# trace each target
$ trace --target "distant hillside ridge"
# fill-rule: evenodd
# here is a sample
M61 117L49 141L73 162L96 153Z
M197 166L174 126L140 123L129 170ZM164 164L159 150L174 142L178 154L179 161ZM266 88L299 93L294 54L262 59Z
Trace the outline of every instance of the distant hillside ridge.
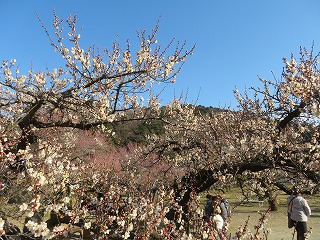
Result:
M164 134L164 129L163 122L159 119L155 119L151 120L149 119L147 120L132 121L124 122L117 122L112 124L113 130L115 133L113 140L115 144L121 146L125 146L130 143L145 144L147 135L156 134ZM211 106L207 107L206 106L198 105L195 109L195 114L206 115L212 117L215 113L220 112L225 110L217 108ZM194 105L190 105L190 107Z

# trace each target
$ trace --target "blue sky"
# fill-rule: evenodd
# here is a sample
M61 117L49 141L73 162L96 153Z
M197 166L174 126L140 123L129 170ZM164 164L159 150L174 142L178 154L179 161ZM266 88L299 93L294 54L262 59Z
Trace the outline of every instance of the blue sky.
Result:
M103 0L71 0L57 1L14 0L10 1L0 0L0 20L1 24L0 45L0 60L16 58L22 72L33 64L35 70L45 70L46 66L56 67L59 55L53 51L47 38L37 19L37 12L49 28L51 24L53 7L61 18L65 19L70 15L78 15L78 28L82 27L81 42L87 46L95 44L102 47L110 48L112 43L117 38L123 40L129 38L132 43L137 42L136 31L142 29L151 30L160 17L160 26L158 34L159 43L166 44L174 37L182 41L186 40L188 48L197 45L194 55L188 59L175 85L168 87L163 96L163 104L172 99L174 95L187 94L187 101L199 105L218 107L237 106L232 90L237 86L241 92L246 88L259 85L258 76L268 79L272 79L274 73L276 77L280 78L283 66L282 57L289 57L293 53L298 56L300 46L310 48L314 42L316 50L320 49L320 0L200 0L196 1L186 0L117 0L113 1Z

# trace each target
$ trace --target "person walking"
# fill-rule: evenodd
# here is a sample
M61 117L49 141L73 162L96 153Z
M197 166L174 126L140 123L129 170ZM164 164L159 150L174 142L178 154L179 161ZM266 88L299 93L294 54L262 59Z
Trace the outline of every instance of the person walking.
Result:
M224 223L224 225L226 225L229 217L231 216L231 211L228 199L221 197L223 196L219 194L218 196L217 194L217 196L219 200L219 205L221 212L220 214L223 219Z
M307 202L301 195L300 189L298 187L294 187L292 191L292 193L287 199L287 203L289 216L292 221L293 219L293 226L294 226L297 233L297 240L304 240L306 239L305 234L308 232L307 225L308 218L311 214L311 210Z
M224 226L224 221L221 215L217 209L215 209L213 215L213 219L214 225L217 231L220 232L221 232Z
M212 217L214 210L214 208L212 198L213 196L209 194L206 195L207 200L205 205L204 214L204 218L205 222L209 223L211 215Z

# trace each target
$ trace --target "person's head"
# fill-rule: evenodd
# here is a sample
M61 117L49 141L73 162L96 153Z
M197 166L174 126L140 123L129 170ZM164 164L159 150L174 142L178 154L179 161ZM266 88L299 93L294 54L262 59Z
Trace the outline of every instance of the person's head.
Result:
M297 186L293 186L292 190L292 194L295 195L299 195L301 192L299 187Z
M212 199L212 195L211 194L207 194L206 197L209 201L210 200Z
M212 198L211 199L214 204L214 205L218 205L219 201L219 198L216 196L212 196Z
M214 201L218 200L218 197L216 196L211 196L212 201Z

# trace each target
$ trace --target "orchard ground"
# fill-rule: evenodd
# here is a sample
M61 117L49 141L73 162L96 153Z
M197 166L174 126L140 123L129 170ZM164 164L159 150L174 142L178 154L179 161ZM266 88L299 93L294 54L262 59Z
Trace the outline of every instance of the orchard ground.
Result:
M240 203L239 198L240 194L237 189L233 189L223 195L223 196L229 199L230 204L233 209L231 223L229 227L229 232L234 236L239 226L244 225L250 215L249 228L253 233L255 229L254 227L258 222L259 218L261 217L258 211L264 212L268 209L268 205L265 201L263 204L255 202L238 205ZM271 228L271 230L268 236L268 240L287 240L292 239L292 235L295 230L287 228L287 214L286 199L288 195L284 193L280 192L278 196L279 207L278 211L270 212L268 219L264 227L266 230ZM312 196L304 196L308 203L312 211L312 215L310 217L308 221L308 227L312 228L309 240L320 240L320 195L314 195ZM294 238L296 240L296 234Z
M232 211L231 222L229 226L229 233L231 233L231 236L235 236L236 231L238 230L239 226L244 226L249 217L248 227L252 233L255 231L255 225L257 225L261 216L258 212L265 212L269 205L265 202L261 203L257 202L245 203L240 204L239 196L241 196L240 190L237 188L233 188L229 191L222 195L229 200ZM287 227L287 214L286 199L288 195L282 192L281 191L278 195L279 208L278 211L270 212L268 219L264 227L265 230L270 230L267 240L287 240L296 239L296 235L292 238L294 230ZM312 214L308 221L308 227L311 228L311 233L308 240L320 240L320 194L310 196L304 196L311 208ZM10 220L22 229L23 226L18 222ZM202 199L204 207L205 200L206 201L204 196ZM214 195L215 191L209 192Z

